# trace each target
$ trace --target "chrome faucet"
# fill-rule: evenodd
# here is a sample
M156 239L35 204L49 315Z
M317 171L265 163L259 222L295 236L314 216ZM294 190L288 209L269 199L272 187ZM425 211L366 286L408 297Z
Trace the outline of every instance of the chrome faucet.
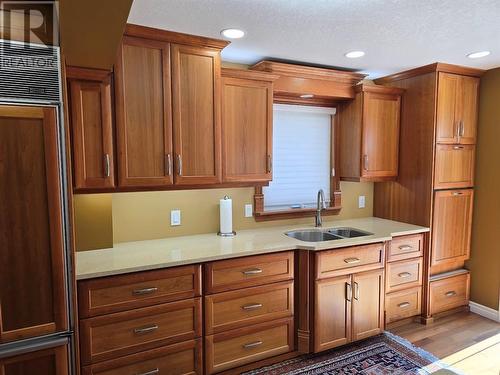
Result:
M317 210L315 218L315 226L317 227L321 227L322 225L321 211L326 208L326 204L324 194L324 192L321 188L318 192L317 197Z

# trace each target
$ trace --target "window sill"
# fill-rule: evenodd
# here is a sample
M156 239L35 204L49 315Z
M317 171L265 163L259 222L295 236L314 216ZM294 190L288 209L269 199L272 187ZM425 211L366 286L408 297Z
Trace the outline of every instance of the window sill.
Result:
M259 222L260 221L265 221L278 220L298 218L309 217L315 217L317 210L314 208L307 208L305 209L293 209L285 211L271 211L255 212L255 220ZM339 215L342 206L333 206L322 210L322 215Z

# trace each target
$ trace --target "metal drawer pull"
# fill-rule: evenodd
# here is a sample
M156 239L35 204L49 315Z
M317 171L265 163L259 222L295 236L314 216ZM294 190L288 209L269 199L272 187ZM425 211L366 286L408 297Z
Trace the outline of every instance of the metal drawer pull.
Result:
M251 304L245 305L241 307L244 310L253 310L261 308L263 305L261 303L257 303L255 304Z
M359 300L359 286L357 282L354 282L354 298L355 300Z
M405 302L398 304L399 309L400 308L404 308L410 306L410 303L408 302Z
M462 146L453 146L454 151L455 150L460 150L465 148Z
M272 171L272 159L271 155L267 155L267 173L271 173Z
M402 278L406 278L411 276L411 273L407 272L402 272L398 274L398 277Z
M159 368L157 368L155 369L147 372L141 373L136 373L136 375L151 375L158 374L159 372Z
M463 192L453 192L452 195L454 196L458 196L463 195Z
M254 268L252 269L248 269L241 272L245 275L255 275L259 274L263 272L263 270L259 268Z
M243 345L243 348L248 349L254 348L263 344L263 342L261 341L255 341L257 342L248 343Z
M151 294L159 290L158 289L157 287L148 287L150 288L146 288L133 290L132 294L135 295L144 295Z
M110 155L106 153L104 156L105 170L105 177L110 177Z
M166 156L165 165L166 173L169 177L172 173L172 160L171 155L169 152Z
M182 157L179 153L177 156L177 163L178 175L181 176L182 176L183 173L182 168Z
M358 258L353 257L351 258L344 259L344 262L348 264L352 264L359 263L361 260Z
M352 289L351 284L346 282L345 285L346 283L346 300L350 302L351 302L352 293Z
M400 250L405 251L413 249L413 247L409 245L402 245L398 247Z
M364 170L368 170L368 155L364 155L363 158L363 168Z
M454 291L449 291L445 293L445 296L448 297L456 296L457 293Z
M158 329L159 327L159 326L155 324L150 326L139 328L134 329L134 333L137 334L144 334L152 332Z

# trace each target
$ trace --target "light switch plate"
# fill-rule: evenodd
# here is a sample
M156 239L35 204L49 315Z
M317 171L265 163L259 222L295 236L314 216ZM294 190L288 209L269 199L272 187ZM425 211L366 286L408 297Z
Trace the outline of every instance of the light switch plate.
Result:
M171 210L171 226L177 226L181 225L181 211L179 210Z
M253 215L253 209L252 204L245 204L245 217L252 217Z
M366 204L366 200L365 196L359 196L358 199L358 208L365 208Z

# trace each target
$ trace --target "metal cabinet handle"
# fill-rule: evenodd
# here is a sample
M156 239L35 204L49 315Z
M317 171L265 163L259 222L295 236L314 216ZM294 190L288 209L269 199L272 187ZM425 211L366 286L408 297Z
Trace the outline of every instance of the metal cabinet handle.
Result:
M263 272L263 270L259 268L254 268L252 269L248 269L241 272L245 275L255 275L259 274Z
M368 170L368 155L365 154L363 157L363 168L364 170Z
M456 150L460 150L464 149L464 146L453 146L453 149Z
M357 282L354 282L354 298L355 300L359 300L359 294L360 294L359 290L359 286Z
M351 302L352 293L352 289L351 284L346 282L345 284L346 294L346 300L350 302Z
M147 288L133 290L132 294L135 295L144 295L151 294L159 290L158 289L157 287L149 287Z
M135 328L134 330L134 334L143 334L150 333L158 329L159 327L159 326L155 324L153 325L139 328Z
M465 132L464 123L463 119L460 123L461 124L460 127L460 134L459 132L460 137L463 137Z
M456 295L457 293L454 291L449 291L445 293L446 298L447 297L451 297Z
M398 247L400 250L405 251L413 249L413 247L409 245L402 245Z
M165 167L167 176L170 176L172 173L172 161L171 154L169 153L165 155L166 160L165 161Z
M245 349L249 349L254 348L263 344L263 342L261 341L255 341L255 342L244 344L243 347Z
M458 123L456 125L456 129L455 131L457 140L459 141L460 137L460 135L461 129L460 131L461 126L461 122L459 120Z
M243 310L247 310L247 311L251 310L255 310L261 308L263 305L260 303L253 303L255 304L251 304L245 305L241 307Z
M398 274L398 277L403 278L407 278L411 276L411 273L407 272L402 272Z
M458 196L463 195L463 192L453 192L452 195L454 196Z
M110 155L106 153L104 156L104 161L105 177L110 177Z
M182 176L183 171L182 170L182 157L179 153L177 156L177 161L178 175L181 176Z
M267 156L267 173L271 173L272 171L272 157L269 153Z
M136 373L136 375L151 375L158 374L159 372L159 368L156 368L156 369L142 373Z
M344 262L348 264L352 264L359 263L361 260L359 258L354 257L350 258L344 259Z
M410 303L408 302L404 302L397 305L399 308L404 308L410 306Z

